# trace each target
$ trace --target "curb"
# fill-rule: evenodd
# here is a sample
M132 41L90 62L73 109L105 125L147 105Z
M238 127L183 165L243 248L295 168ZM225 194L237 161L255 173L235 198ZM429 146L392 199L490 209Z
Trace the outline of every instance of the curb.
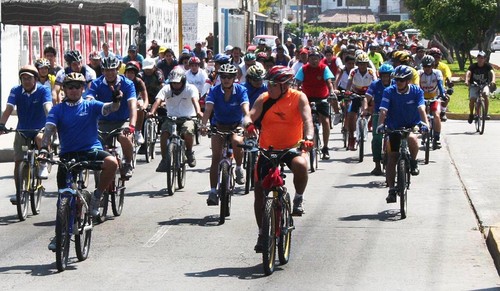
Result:
M14 151L11 147L11 149L0 149L0 163L14 162Z
M469 115L465 113L458 113L446 112L446 117L447 115L448 119L457 120L467 120ZM500 115L496 114L497 115L490 115L492 121L493 120L500 120Z
M499 248L500 236L500 230L496 227L490 227L486 238L486 244L491 256L492 256L495 265L498 272L500 276L500 252Z

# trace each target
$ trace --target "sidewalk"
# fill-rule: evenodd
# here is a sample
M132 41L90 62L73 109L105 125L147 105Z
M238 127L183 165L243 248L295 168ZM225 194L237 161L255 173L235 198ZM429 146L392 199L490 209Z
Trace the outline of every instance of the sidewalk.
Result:
M8 133L10 134L5 134L0 137L0 163L11 162L15 161L14 160L14 156L13 145L15 134L13 133ZM17 122L18 122L17 117L16 115L11 115L6 125L7 128L16 128Z

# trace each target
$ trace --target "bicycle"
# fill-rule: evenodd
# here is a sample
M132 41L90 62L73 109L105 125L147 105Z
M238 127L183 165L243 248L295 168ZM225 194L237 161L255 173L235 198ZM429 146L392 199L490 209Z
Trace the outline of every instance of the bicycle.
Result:
M478 96L475 101L475 110L474 121L476 129L476 133L477 131L481 135L484 133L485 125L487 114L485 110L485 96L483 96L483 89L489 85L485 82L481 82L473 81L473 82L470 87L478 87Z
M233 194L235 186L235 178L233 162L233 151L231 141L232 134L241 134L243 129L239 128L227 131L219 131L216 127L212 127L209 135L218 135L222 137L224 141L222 151L222 158L218 165L218 180L216 189L220 200L220 211L219 224L221 225L225 223L225 218L230 216L231 204L231 198Z
M85 176L84 174L85 170L97 170L101 168L103 161L83 161L77 162L73 159L69 161L62 160L58 161L45 158L39 158L39 160L58 165L66 169L66 188L59 189L58 193L56 223L56 247L55 251L56 255L56 264L58 271L62 272L66 269L69 258L69 254L70 242L74 236L76 254L79 261L87 260L90 249L93 225L90 209L91 193L84 189Z
M155 158L156 151L155 153L155 145L158 139L159 126L161 121L162 117L158 116L150 116L146 115L143 128L144 139L145 141L142 146L144 150L145 159L148 164Z
M345 127L345 118L347 115L348 104L348 100L345 97L345 90L341 90L339 95L338 95L341 100L340 104L341 112L341 130L343 142L343 147L347 149L348 134L347 130Z
M246 171L246 176L247 178L245 182L245 189L243 193L248 194L250 190L254 187L254 179L252 179L256 161L257 159L257 155L258 151L257 142L256 138L246 138L243 145L237 145L243 148L244 150L243 163L243 167Z
M109 132L105 132L99 131L100 138L103 142L104 150L108 152L116 158L118 162L118 167L114 178L109 185L107 189L103 192L99 206L99 216L96 218L97 222L101 223L105 221L110 200L111 200L112 211L114 216L120 216L123 209L125 193L125 181L129 179L121 175L122 166L121 149L117 145L117 140L123 129L118 128ZM96 171L95 174L96 185L98 184L100 171ZM105 142L110 140L111 138L111 142Z
M356 142L358 146L359 158L359 162L363 162L364 158L364 147L366 139L368 135L368 122L366 118L368 115L363 114L363 110L362 107L360 107L357 114L358 116L356 123L356 130L355 132ZM361 95L354 93L353 93L349 96L350 100L358 99L362 99L361 100L365 98L365 95Z
M413 132L413 128L405 128L401 129L393 130L386 129L386 134L397 134L401 135L399 154L396 165L396 188L398 195L400 198L400 209L401 219L405 219L407 215L407 191L410 186L410 164L411 158L409 150L408 141L409 134Z
M312 101L314 102L310 102L311 112L312 116L314 133L313 138L314 146L309 152L309 157L310 169L311 173L312 173L316 171L318 167L318 156L321 152L321 148L322 148L321 144L320 131L321 122L320 119L319 114L316 107L316 102Z
M262 182L263 188L265 192L265 204L262 227L262 232L265 249L262 254L264 271L266 275L270 275L274 272L276 260L276 247L278 250L278 259L281 265L287 264L289 260L291 252L291 248L292 232L295 228L291 212L291 203L290 196L285 186L285 181L284 166L281 162L282 157L288 152L297 149L290 149L275 151L271 146L268 150L259 147L260 157L270 160L271 168Z
M37 146L33 138L27 136L28 133L37 134L42 130L34 129L18 130L12 129L8 129L7 132L15 132L28 142L28 145L23 145L21 150L25 153L23 159L19 165L17 174L17 182L16 201L11 201L12 204L16 205L18 217L20 221L26 220L28 213L28 204L30 204L31 210L33 215L38 215L40 212L41 201L42 197L45 193L45 188L42 184L42 179L38 178L37 170L39 166L39 161L37 160L38 152Z
M185 142L178 132L177 127L177 122L181 123L192 119L192 117L184 117L166 116L166 119L173 121L171 133L167 141L167 149L165 159L168 166L167 173L167 192L170 196L174 194L176 190L175 184L177 181L177 189L181 189L185 187L186 177L186 165L187 161L186 154Z
M431 109L433 103L436 102L440 102L439 98L435 96L435 98L429 100L425 100L425 101L427 116L429 123L429 131L426 132L422 134L422 142L424 145L425 156L424 161L425 164L428 164L429 162L430 151L431 147L434 149L434 114L432 114Z

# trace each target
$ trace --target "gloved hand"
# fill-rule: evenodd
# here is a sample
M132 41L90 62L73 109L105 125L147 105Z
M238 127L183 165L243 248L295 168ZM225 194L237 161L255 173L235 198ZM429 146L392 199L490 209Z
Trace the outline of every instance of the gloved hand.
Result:
M5 126L5 124L0 124L0 134L3 134L8 132L8 130Z
M314 142L311 140L305 140L302 144L302 149L305 151L310 151L314 146Z
M119 87L118 87L114 89L112 95L112 102L115 103L120 103L123 96L122 92L121 92Z
M246 127L246 130L249 135L254 136L256 135L256 128L254 124L253 123L249 123Z
M381 124L377 126L376 130L377 134L381 134L385 133L385 125L383 124Z
M419 123L420 131L423 133L427 133L429 130L429 128L427 124L423 122L421 122Z
M47 148L42 148L39 150L38 157L41 158L47 158L49 156L49 152Z
M132 134L135 132L135 126L131 124L130 124L128 128L125 128L123 132L125 135Z

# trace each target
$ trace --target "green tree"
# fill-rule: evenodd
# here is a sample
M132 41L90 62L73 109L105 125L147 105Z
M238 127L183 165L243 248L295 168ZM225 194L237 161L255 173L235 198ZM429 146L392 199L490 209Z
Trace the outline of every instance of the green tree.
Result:
M430 36L434 39L445 43L447 47L455 51L460 70L464 70L465 63L470 56L470 50L477 45L480 50L489 50L489 44L493 39L499 23L500 13L500 0L406 0L405 4L410 10L412 14L412 19L425 35Z

